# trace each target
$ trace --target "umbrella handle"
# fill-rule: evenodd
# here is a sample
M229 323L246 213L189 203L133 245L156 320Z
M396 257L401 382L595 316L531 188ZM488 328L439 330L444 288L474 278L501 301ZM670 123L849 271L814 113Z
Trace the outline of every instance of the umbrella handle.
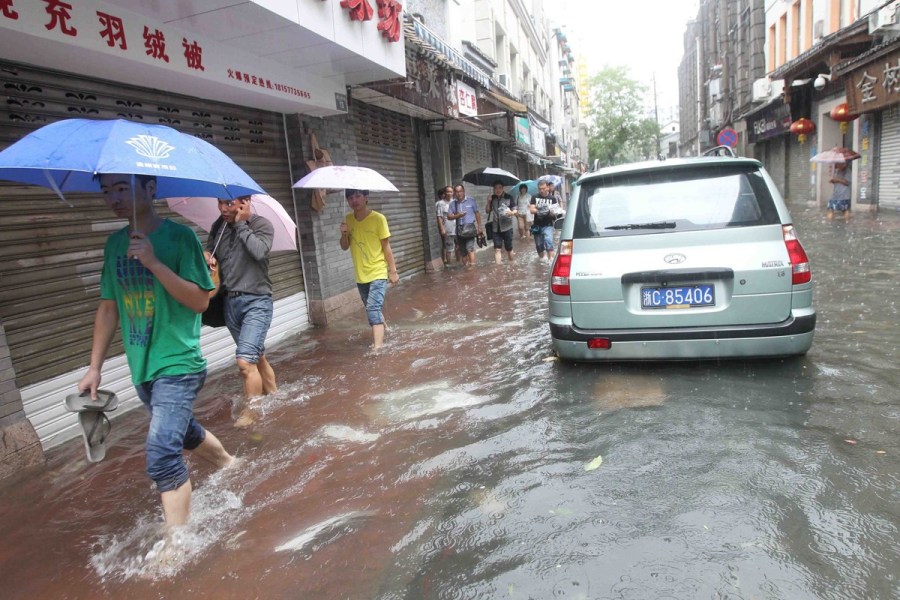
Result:
M223 237L226 224L223 222L220 228L220 229L217 240L212 251L212 256L215 256L216 251Z
M54 191L61 201L69 207L72 208L75 206L65 198L60 188L56 182L53 178L48 170L43 170L44 174L48 183L49 187Z

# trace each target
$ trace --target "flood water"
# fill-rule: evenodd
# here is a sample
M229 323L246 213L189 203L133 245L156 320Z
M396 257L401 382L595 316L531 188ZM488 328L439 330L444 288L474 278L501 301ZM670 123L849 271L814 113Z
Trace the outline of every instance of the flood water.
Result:
M192 524L181 534L182 559L162 566L152 561L160 519L158 496L143 472L143 440L147 419L140 409L115 420L106 461L88 465L80 439L49 452L47 468L0 484L0 595L4 598L280 598L409 600L492 598L655 599L731 598L836 599L900 598L900 393L897 283L900 279L900 215L856 215L851 223L825 222L817 210L793 207L801 239L811 257L819 318L815 342L807 357L788 360L617 366L562 364L552 358L545 317L547 269L523 241L517 264L494 266L491 252L479 252L479 268L416 276L388 292L388 351L373 357L363 310L328 328L303 332L269 352L282 389L262 403L263 420L246 431L231 428L231 402L240 391L236 371L212 375L197 404L197 417L243 460L239 467L217 473L191 460L195 492Z

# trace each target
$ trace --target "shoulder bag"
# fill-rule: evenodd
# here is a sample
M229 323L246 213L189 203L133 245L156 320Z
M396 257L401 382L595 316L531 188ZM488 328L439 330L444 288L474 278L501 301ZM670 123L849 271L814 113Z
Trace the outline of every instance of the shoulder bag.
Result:
M225 326L224 305L227 292L221 282L219 275L219 269L218 264L210 269L210 273L214 283L216 285L216 289L210 292L211 295L207 309L201 314L201 321L203 325L214 327L221 327ZM225 230L224 221L218 229L218 237L211 254L214 256Z

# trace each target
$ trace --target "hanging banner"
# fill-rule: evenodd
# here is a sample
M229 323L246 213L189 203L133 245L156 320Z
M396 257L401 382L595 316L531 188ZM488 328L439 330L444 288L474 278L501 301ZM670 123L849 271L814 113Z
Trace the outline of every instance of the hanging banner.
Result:
M532 144L530 123L528 117L515 117L515 131L516 141L530 147Z

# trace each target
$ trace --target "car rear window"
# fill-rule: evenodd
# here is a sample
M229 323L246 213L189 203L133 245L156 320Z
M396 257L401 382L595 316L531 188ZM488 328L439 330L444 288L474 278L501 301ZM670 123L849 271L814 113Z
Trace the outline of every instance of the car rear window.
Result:
M660 233L766 225L779 223L779 217L765 180L759 168L752 165L710 165L701 167L678 168L615 174L589 179L581 184L573 234L577 238Z

